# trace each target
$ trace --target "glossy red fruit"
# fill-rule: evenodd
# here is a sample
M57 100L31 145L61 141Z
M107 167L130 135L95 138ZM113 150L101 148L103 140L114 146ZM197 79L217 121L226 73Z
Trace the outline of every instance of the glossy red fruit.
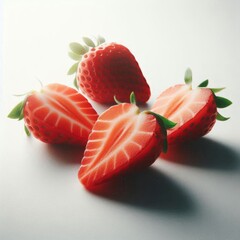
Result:
M166 128L174 125L165 119L163 121L160 116L154 115L150 112L140 112L139 108L133 103L123 103L111 107L100 115L94 126L89 138L84 154L78 176L82 184L89 188L106 181L124 172L146 167L152 164L157 158L162 150L166 148Z
M10 118L18 119L20 120L24 117L25 127L27 132L31 132L36 138L44 142L58 144L62 143L86 145L88 137L96 120L98 115L91 105L84 96L80 94L74 89L67 86L55 83L44 86L40 92L34 91L27 95L24 101L20 102L11 112L9 115Z
M162 93L158 97L156 101L152 106L151 111L155 112L177 123L175 127L167 131L168 135L168 143L171 144L179 143L199 138L207 134L213 127L217 119L223 121L229 119L222 116L217 112L217 108L223 108L228 106L232 103L228 99L220 97L215 95L215 93L223 89L214 89L206 88L208 84L208 79L201 84L195 89L193 89L191 84L192 80L191 70L189 68L186 72L185 79L186 84L182 84L176 85L167 89Z
M134 92L139 103L143 103L147 102L150 96L150 89L136 59L130 51L125 46L115 43L104 43L103 39L96 44L95 44L89 39L83 38L90 48L87 51L82 45L75 43L71 43L70 48L74 51L69 54L76 60L76 55L79 56L79 62L75 65L77 85L81 89L83 93L96 102L108 104L114 103L114 95L122 102L127 102L131 93ZM75 72L70 70L70 74Z

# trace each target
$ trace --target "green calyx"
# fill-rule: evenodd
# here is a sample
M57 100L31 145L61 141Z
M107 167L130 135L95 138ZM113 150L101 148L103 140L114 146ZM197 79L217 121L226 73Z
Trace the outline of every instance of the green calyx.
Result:
M23 110L25 102L25 100L24 100L20 102L11 110L12 111L8 114L8 118L20 120L22 120L24 116L23 115Z
M153 115L156 119L162 130L162 132L164 136L163 145L163 149L161 150L165 153L166 153L168 148L167 137L167 130L172 128L176 126L177 123L175 123L164 117L154 112L150 111L146 111L147 114L149 114Z
M226 98L225 98L218 96L217 97L214 93L215 101L218 109L219 108L225 108L231 105L232 103L231 101Z
M225 89L224 87L220 88L208 88L209 89L211 90L214 96L215 101L217 108L225 108L231 105L232 103L229 99L218 96L216 96L216 92L217 93ZM191 85L192 85L192 72L190 68L188 68L185 73L184 79L186 84ZM207 88L208 84L209 84L209 79L205 80L197 86L200 88ZM225 121L229 119L229 117L225 117L223 116L217 112L217 116L216 119L220 121Z
M131 104L135 104L136 105L137 104L136 99L135 93L133 92L131 92L130 97L130 102ZM119 101L114 94L114 100L116 103L117 104L121 104L124 102Z
M72 75L75 74L74 82L74 86L78 89L79 87L77 83L76 74L78 67L79 63L81 60L83 55L87 53L88 52L90 48L98 47L99 46L105 42L105 40L103 37L99 36L92 40L91 38L85 37L82 38L83 42L83 44L77 43L78 42L73 42L69 44L70 50L68 53L69 57L76 62L69 68L69 69L67 73L68 75Z
M23 119L24 118L24 114L23 111L27 97L25 97L25 99L18 103L10 112L7 117L13 119L15 119L19 121ZM24 129L27 136L30 136L30 133L26 125L24 123Z

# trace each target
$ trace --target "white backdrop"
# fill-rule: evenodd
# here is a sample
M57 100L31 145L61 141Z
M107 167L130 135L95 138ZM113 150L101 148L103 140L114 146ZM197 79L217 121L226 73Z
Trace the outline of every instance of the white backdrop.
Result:
M240 50L240 2L236 0L205 0L199 1L181 0L177 1L151 0L146 1L74 0L5 0L3 4L2 55L3 60L1 86L1 113L0 126L1 130L0 163L0 239L5 240L66 240L70 239L103 240L117 239L133 240L157 239L186 240L238 240L240 235L239 225L240 219L240 173L239 130L240 114L239 110ZM93 194L86 191L78 182L77 175L82 153L79 149L60 148L47 145L24 135L22 124L6 118L9 110L20 100L12 95L40 88L38 78L45 84L56 82L72 85L72 80L66 73L72 62L67 55L69 42L80 41L82 36L94 36L100 34L108 40L126 45L136 57L151 88L152 94L149 104L153 103L159 93L169 86L182 82L185 69L190 66L193 71L193 80L195 85L208 78L212 87L228 87L221 93L235 103L230 107L221 111L222 115L231 116L228 122L217 122L212 132L203 139L185 147L167 159L159 158L150 169L141 174L130 176L120 185L103 194ZM105 108L93 103L99 113Z

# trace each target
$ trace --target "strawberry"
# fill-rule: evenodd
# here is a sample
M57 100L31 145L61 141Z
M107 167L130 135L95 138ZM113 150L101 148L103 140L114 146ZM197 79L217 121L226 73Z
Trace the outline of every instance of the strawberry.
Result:
M135 93L139 103L146 103L150 96L150 89L134 56L125 46L115 43L105 43L105 40L101 37L97 38L97 43L95 43L90 39L85 37L83 40L86 45L82 45L74 42L70 44L71 53L70 51L68 56L77 61L69 70L67 74L76 74L75 79L75 86L81 89L83 93L87 95L91 99L99 103L110 104L114 103L114 95L121 101L127 102L132 91Z
M208 80L203 81L196 89L192 89L192 73L190 69L187 69L185 76L185 84L179 84L169 88L159 95L156 101L151 108L152 111L161 115L177 123L175 127L167 131L168 135L168 143L171 144L184 142L199 138L207 134L212 128L217 120L224 121L228 119L218 113L217 108L224 108L233 103L229 100L222 97L216 96L216 93L224 88L207 88Z
M106 181L125 172L146 167L152 164L157 158L161 151L166 151L166 129L175 125L166 119L156 114L149 111L140 112L139 108L135 104L135 98L133 94L131 96L131 103L122 103L111 107L101 114L95 123L86 147L78 175L80 182L87 188L91 188L98 184Z
M7 117L20 120L24 118L25 124L25 130L28 135L31 133L38 139L44 142L58 144L62 143L86 145L88 137L96 120L98 115L86 98L80 94L74 89L67 86L55 83L44 86L39 92L33 91L27 95L25 99L18 104L10 113Z

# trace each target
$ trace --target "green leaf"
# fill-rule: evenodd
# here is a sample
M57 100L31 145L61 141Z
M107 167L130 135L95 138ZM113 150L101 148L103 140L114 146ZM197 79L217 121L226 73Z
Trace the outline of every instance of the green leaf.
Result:
M22 110L18 119L19 121L23 119L24 118L23 109L22 107Z
M73 83L76 88L79 89L77 78L75 76L74 81Z
M217 114L216 119L220 121L225 121L229 119L231 117L225 117L220 114L217 112Z
M207 87L209 82L210 81L207 80L203 81L200 85L199 83L198 87Z
M90 47L95 47L95 43L89 38L87 37L83 37L83 40L86 45Z
M190 68L188 68L185 73L185 78L184 76L185 83L190 85L192 82L192 72Z
M25 101L22 101L16 105L11 111L8 115L8 118L15 119L19 119L23 116L22 115L23 108Z
M73 53L74 52L75 54L82 55L83 55L87 52L83 45L80 44L76 42L73 42L69 44L69 46Z
M100 45L104 43L105 41L105 40L102 36L98 36L97 39L98 45Z
M221 88L210 88L210 91L211 89L213 93L217 93L225 89L225 87Z
M90 51L89 50L89 47L86 45L83 46L86 52Z
M69 75L75 74L77 72L78 64L80 63L77 62L73 64L70 68L67 73Z
M80 61L82 57L82 55L77 54L73 52L69 52L68 54L70 58L76 61Z
M160 115L151 111L147 111L145 112L154 116L161 127L161 128L163 132L164 138L165 138L163 142L163 152L167 152L168 145L167 142L167 129L170 129L174 127L178 123L175 123Z
M217 96L215 96L215 101L218 109L219 108L225 108L232 104L233 103L229 100L225 98Z
M30 136L31 135L29 130L26 125L24 125L24 129L27 136Z
M147 113L151 114L157 118L155 119L162 119L160 120L164 123L164 127L167 129L170 129L176 126L177 123L173 122L166 118L156 113L151 111L147 111Z
M136 100L135 93L133 92L131 92L130 97L130 102L131 104L135 104L136 106Z

